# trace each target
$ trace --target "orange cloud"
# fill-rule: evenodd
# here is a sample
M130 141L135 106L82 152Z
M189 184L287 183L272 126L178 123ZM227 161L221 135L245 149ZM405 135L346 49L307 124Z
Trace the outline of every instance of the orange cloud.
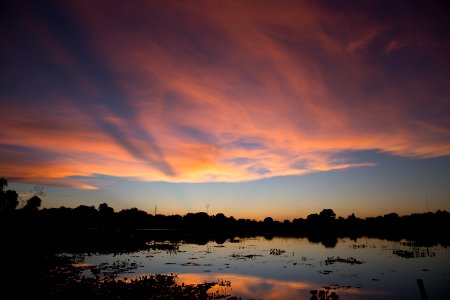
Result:
M386 55L398 50L402 44L388 36L390 26L363 23L364 18L348 19L344 13L306 2L199 2L195 5L179 2L160 6L152 2L125 6L78 1L65 8L83 34L84 47L77 52L69 47L61 36L44 25L33 31L44 37L42 49L69 79L69 92L63 89L35 99L45 104L24 108L20 100L5 99L3 126L0 142L5 148L2 155L13 157L11 146L38 150L46 158L36 161L29 151L23 151L21 159L11 160L3 159L0 170L4 176L25 180L53 180L97 174L126 177L149 181L192 182L224 181L230 182L374 165L370 162L335 161L335 153L356 150L378 150L402 156L432 157L450 154L449 129L446 122L436 122L433 116L439 112L443 102L428 103L428 117L417 117L416 109L426 101L420 95L427 91L426 85L413 80L404 85L392 83L385 67L368 62L371 54L368 50L355 57L349 54L373 46ZM77 188L97 188L89 183L74 183ZM420 93L407 89L413 84Z

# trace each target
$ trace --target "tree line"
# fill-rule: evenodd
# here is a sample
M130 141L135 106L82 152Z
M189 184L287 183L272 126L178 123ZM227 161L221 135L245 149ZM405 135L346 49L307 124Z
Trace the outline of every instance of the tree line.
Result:
M351 213L347 218L337 217L333 209L324 209L319 213L310 214L305 218L298 218L281 222L268 217L261 221L246 219L237 219L232 216L228 217L221 213L210 215L205 212L189 213L185 215L152 215L137 208L123 209L118 212L104 202L97 207L82 205L75 208L48 208L40 209L42 201L39 196L33 195L22 208L18 209L18 194L14 191L6 190L7 180L0 178L0 217L3 221L16 226L42 228L49 230L66 228L75 229L159 229L184 230L194 234L209 233L219 234L224 233L230 234L277 235L306 236L313 238L334 237L342 236L355 237L367 236L372 237L386 237L396 239L405 238L418 239L423 238L450 241L449 234L445 229L450 227L450 212L439 210L435 212L418 213L404 216L400 216L396 213L391 213L376 217L360 218Z

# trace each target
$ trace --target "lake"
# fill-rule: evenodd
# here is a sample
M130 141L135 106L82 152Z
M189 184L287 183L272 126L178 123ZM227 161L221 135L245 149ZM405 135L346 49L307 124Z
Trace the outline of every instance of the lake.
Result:
M186 284L210 282L220 282L210 292L220 292L245 299L311 299L311 290L328 290L337 294L342 299L421 299L417 279L422 280L429 299L450 299L450 248L439 245L428 246L406 241L392 241L370 238L359 238L355 240L348 238L338 239L334 247L312 242L305 238L285 238L279 237L268 238L262 237L232 239L220 244L212 241L202 245L185 243L169 244L163 251L160 243L150 241L149 246L155 245L154 249L119 255L107 254L86 255L82 264L86 265L119 264L124 261L133 266L113 275L128 280L135 277L150 274L177 274L177 280ZM94 276L90 270L86 270L84 276Z

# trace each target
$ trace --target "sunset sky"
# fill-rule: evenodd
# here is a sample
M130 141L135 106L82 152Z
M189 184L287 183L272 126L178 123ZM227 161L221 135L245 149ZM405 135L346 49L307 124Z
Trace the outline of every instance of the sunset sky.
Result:
M220 1L90 1L2 1L0 12L1 47L0 112L0 175L25 199L35 185L42 185L47 193L42 206L49 207L108 204L117 210L134 207L153 213L156 204L161 214L184 214L197 211L222 212L229 216L260 219L268 215L280 220L300 217L329 208L344 217L351 213L364 217L396 212L402 214L450 208L450 10L447 1Z

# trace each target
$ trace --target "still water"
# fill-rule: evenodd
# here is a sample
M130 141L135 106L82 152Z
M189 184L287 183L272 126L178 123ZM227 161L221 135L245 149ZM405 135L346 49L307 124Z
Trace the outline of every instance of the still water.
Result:
M187 284L217 281L231 283L215 287L226 293L245 299L311 299L310 290L319 290L325 286L336 292L343 299L421 299L417 279L422 279L429 299L450 299L450 248L439 245L428 247L405 241L396 242L378 239L364 238L353 240L347 238L339 239L335 247L328 248L319 243L313 243L304 238L279 238L267 239L263 237L229 240L222 244L211 242L203 245L179 243L175 250L147 250L124 255L87 255L85 263L98 265L104 263L111 264L118 261L131 261L137 268L119 275L122 279L151 274L178 274L178 280Z

